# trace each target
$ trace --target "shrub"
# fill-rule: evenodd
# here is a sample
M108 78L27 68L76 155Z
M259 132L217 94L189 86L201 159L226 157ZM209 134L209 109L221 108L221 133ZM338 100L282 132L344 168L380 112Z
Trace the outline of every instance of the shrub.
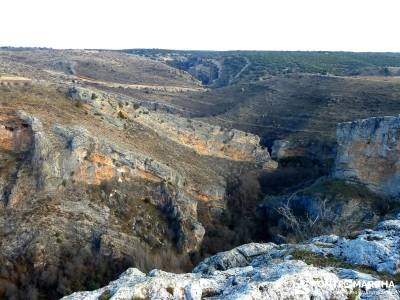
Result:
M75 107L80 108L84 107L83 106L83 102L81 100L77 100L76 102L75 100Z

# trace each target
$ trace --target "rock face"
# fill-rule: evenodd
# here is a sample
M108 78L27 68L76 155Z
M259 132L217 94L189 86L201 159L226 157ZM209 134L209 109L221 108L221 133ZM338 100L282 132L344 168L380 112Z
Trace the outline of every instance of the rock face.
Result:
M0 114L0 194L0 203L6 205L10 194L12 193L13 185L18 174L21 163L30 151L33 141L33 133L30 127L30 125L22 120L14 113L8 112L10 113Z
M398 275L400 260L399 254L400 230L400 219L381 222L375 230L366 230L353 240L332 236L322 236L298 245L255 244L246 244L229 251L220 253L205 260L194 269L193 273L177 274L154 270L147 275L134 268L128 270L107 286L91 292L79 292L63 298L65 300L100 299L254 299L394 299L400 299L399 288L384 272ZM307 256L318 257L313 266L307 263ZM333 258L334 266L328 265ZM363 273L357 266L362 266ZM365 286L360 289L360 284Z
M170 113L174 111L174 107L165 107L160 104L152 105L152 103L123 98L119 94L117 98L98 90L84 88L74 85L68 89L67 93L72 99L77 100L91 108L94 113L101 116L117 126L126 126L126 123L133 123L152 131L156 132L160 139L166 139L183 146L189 148L199 155L204 156L227 159L232 161L253 164L256 168L273 169L277 169L277 162L271 159L268 150L260 145L260 137L250 133L234 129L230 130L218 126L214 126L197 120L185 118L175 114ZM215 200L221 200L223 196L216 188L214 192L202 191L197 192L193 189L194 194L200 199Z
M8 136L10 141L3 142L10 147L30 148L32 152L31 166L35 175L37 190L49 192L58 190L60 186L69 181L78 182L88 185L98 186L108 182L117 182L121 184L128 184L138 178L161 186L162 197L155 204L161 209L165 210L178 228L178 241L181 248L187 252L195 251L201 243L205 230L197 220L197 203L186 192L184 187L189 186L184 177L171 168L139 152L128 150L91 135L87 130L81 127L66 127L58 126L53 129L51 133L47 133L39 120L23 112L19 112L18 116L30 131L32 136L31 141L32 145L24 146L27 136L17 130ZM13 191L9 194L8 207L24 207L25 205L18 188L24 184L17 179ZM167 184L175 189L168 188ZM111 191L112 195L117 191Z
M253 162L265 168L276 168L276 163L272 161L267 150L260 146L260 138L253 134L237 130L228 130L217 126L213 126L200 121L183 118L162 113L150 112L146 109L138 109L134 120L157 131L161 135L194 149L197 153L240 161L246 161Z
M12 114L6 114L0 116L0 148L4 150L11 151L19 153L28 151L31 144L32 135L29 126L21 120Z
M84 279L89 285L92 270L108 264L112 269L99 275L102 281L113 273L118 274L128 266L135 265L145 269L151 266L169 264L168 268L179 270L190 264L189 253L198 251L206 231L198 219L197 208L199 199L195 197L193 190L213 192L213 186L200 186L184 173L161 160L123 143L114 143L102 136L93 134L87 127L76 125L45 123L43 119L21 111L11 113L0 113L0 254L0 272L8 281L0 282L0 298L7 297L9 289L27 290L36 285L35 280L42 274L58 274L66 280L49 298L69 293L69 286L80 284ZM88 269L79 273L80 279L68 271L64 262L65 257L74 257L74 264ZM54 284L46 279L40 287L43 291L55 291L45 284ZM23 268L28 277L22 278L18 268Z
M22 298L28 290L48 298L55 298L87 287L100 286L131 265L146 271L156 267L172 271L189 270L192 266L191 257L197 257L202 245L208 243L205 227L214 222L221 222L227 203L225 196L229 175L274 166L267 151L260 146L258 137L244 132L226 130L193 120L193 129L189 119L166 114L170 107L164 107L130 97L117 95L91 87L69 82L60 86L32 86L32 94L22 93L23 100L14 94L6 94L19 99L3 99L5 105L0 107L0 272L5 279L0 281L0 299L17 289ZM42 276L58 278L56 283L50 280L41 280ZM78 272L71 272L71 264L83 269Z
M338 149L334 173L335 177L358 181L365 184L372 190L381 194L391 196L400 196L400 117L379 117L338 124L337 131L337 137Z

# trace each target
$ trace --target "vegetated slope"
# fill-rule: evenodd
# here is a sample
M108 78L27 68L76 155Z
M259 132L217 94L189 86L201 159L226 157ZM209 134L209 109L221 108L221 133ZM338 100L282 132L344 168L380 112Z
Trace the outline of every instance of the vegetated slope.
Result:
M314 75L290 75L273 77L260 82L238 84L226 87L200 92L193 92L173 94L162 92L154 92L145 94L139 91L126 90L120 91L133 97L167 104L184 114L215 124L225 127L230 127L252 132L262 136L266 145L271 146L275 139L311 139L322 140L332 144L335 137L336 123L372 116L394 115L400 112L400 83L351 78Z
M133 49L123 51L136 54L165 62L170 65L189 72L205 84L215 87L225 86L233 83L263 80L271 76L293 73L328 74L342 76L365 76L369 75L400 76L400 53L368 53L334 52L268 51L228 51L224 52L204 51L184 51L149 49Z
M208 111L209 116L203 118L214 123L224 124L254 132L265 138L267 144L271 145L272 140L286 138L308 138L327 139L333 141L335 133L336 124L339 122L372 116L392 115L400 112L400 84L396 83L344 78L309 75L293 75L286 77L275 77L263 82L228 88L215 91L216 97L210 96L214 104L229 98L231 100L226 105L226 109L215 115Z

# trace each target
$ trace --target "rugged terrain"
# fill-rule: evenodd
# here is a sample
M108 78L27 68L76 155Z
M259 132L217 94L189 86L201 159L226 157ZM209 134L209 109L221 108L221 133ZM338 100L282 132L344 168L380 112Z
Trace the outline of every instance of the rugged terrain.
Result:
M92 299L152 299L345 299L400 299L400 294L395 284L399 276L399 253L400 221L397 219L381 222L375 230L366 230L351 239L342 238L334 235L320 236L300 244L246 244L208 258L194 268L193 273L175 274L154 270L147 275L136 269L128 269L119 279L100 289L90 292L78 292L64 298L65 300Z
M372 227L399 210L397 194L386 188L388 181L395 188L397 175L392 165L397 162L397 127L385 123L388 118L339 125L336 140L336 123L377 116L400 114L399 54L299 53L184 52L148 50L105 51L97 50L3 49L0 53L0 298L21 299L25 297L55 299L79 290L96 289L112 280L129 267L135 267L145 272L155 268L176 272L188 272L205 257L251 242L294 243L327 233L351 237L360 230ZM123 280L148 280L138 271L129 271ZM387 147L394 149L385 156L380 155ZM198 275L181 275L190 281ZM297 270L311 268L299 263ZM226 283L223 274L218 289ZM350 157L345 155L350 149L356 149Z

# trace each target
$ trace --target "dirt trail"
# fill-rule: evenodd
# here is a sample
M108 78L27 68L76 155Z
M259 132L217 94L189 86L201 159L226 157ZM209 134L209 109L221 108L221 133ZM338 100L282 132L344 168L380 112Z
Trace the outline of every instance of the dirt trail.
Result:
M229 80L229 84L230 84L235 80L239 78L240 76L251 64L250 60L246 57L243 58L246 60L246 64L245 65L234 77Z

